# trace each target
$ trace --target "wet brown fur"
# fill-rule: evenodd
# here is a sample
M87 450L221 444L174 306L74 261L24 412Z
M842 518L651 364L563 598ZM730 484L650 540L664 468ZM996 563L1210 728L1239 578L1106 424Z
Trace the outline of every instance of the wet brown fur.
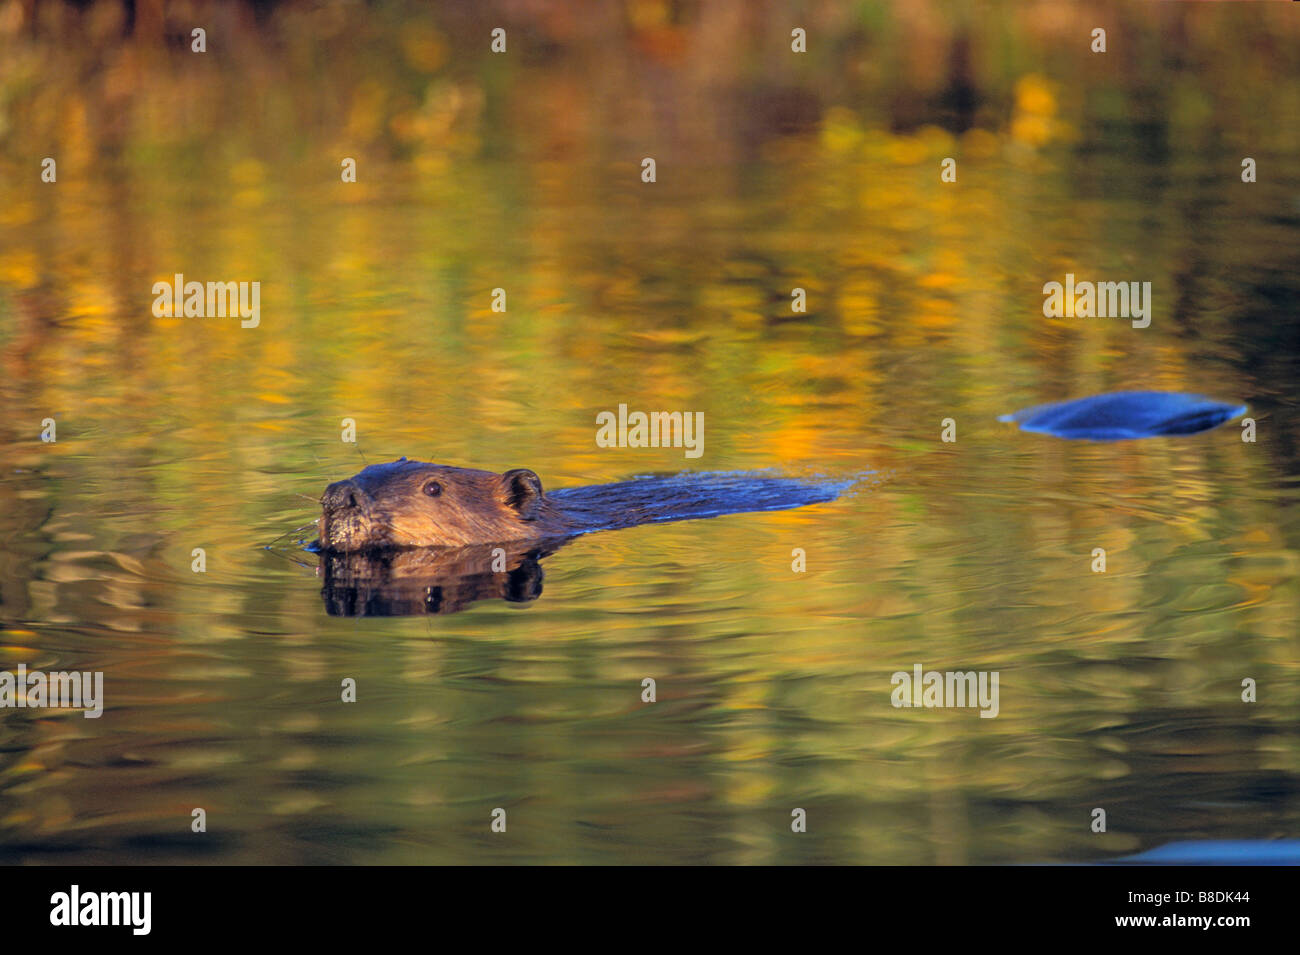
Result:
M397 547L461 547L488 542L511 542L564 534L568 530L561 510L544 495L539 477L527 468L499 473L403 460L369 466L351 478L329 485L321 498L320 544L324 550L344 552ZM425 493L434 484L439 493Z

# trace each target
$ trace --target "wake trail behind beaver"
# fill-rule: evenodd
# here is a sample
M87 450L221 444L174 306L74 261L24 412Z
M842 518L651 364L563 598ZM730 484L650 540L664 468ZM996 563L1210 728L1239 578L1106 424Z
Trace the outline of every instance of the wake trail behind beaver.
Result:
M547 496L562 508L579 533L629 527L642 524L712 517L727 514L791 509L835 500L862 478L827 480L808 480L757 476L752 472L727 472L701 473L690 472L678 475L647 477L612 484L554 490Z

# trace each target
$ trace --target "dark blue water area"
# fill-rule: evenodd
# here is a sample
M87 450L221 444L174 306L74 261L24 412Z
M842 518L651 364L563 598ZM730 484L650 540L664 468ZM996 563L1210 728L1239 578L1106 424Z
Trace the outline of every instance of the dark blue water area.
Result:
M1186 435L1207 431L1244 414L1248 407L1242 403L1227 403L1196 394L1150 391L1121 391L1032 407L1002 416L998 420L1018 423L1023 431L1047 434L1062 438L1098 441L1116 441L1163 436Z
M1171 843L1134 855L1115 860L1122 863L1169 865L1300 865L1300 840L1224 840L1188 841Z
M831 478L799 478L775 476L766 472L684 472L676 475L640 477L629 481L594 486L559 489L548 494L583 531L591 531L651 523L703 518L737 513L784 510L833 501L870 475L864 474Z

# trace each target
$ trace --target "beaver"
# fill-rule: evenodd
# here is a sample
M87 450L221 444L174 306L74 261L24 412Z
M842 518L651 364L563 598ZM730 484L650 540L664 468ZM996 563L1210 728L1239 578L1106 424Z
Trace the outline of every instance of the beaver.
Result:
M561 540L593 531L751 511L780 510L833 501L853 481L817 482L740 473L689 473L667 477L646 477L619 483L544 491L540 477L530 469L514 468L501 473L403 459L369 466L350 478L330 484L322 494L318 549L341 553L399 548L441 547L455 548L526 541Z

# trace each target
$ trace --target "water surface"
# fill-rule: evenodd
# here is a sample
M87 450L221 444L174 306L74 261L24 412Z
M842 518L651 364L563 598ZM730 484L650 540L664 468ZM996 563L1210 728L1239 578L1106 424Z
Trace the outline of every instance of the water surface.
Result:
M104 671L107 707L101 720L53 710L0 712L0 860L11 862L413 863L428 862L970 863L1118 859L1173 842L1294 838L1300 821L1296 336L1300 222L1291 64L1222 81L1207 62L1252 62L1270 21L1213 30L1215 12L1151 13L1131 30L1153 42L1181 28L1205 63L1151 60L1146 73L1093 78L1073 49L1051 24L1000 13L1016 52L997 61L992 33L972 25L981 68L972 126L923 105L941 79L849 69L889 45L893 21L844 26L838 57L768 80L791 96L755 92L765 46L719 58L708 24L671 24L587 47L552 24L561 51L500 63L463 53L479 27L452 18L416 27L382 4L358 45L346 21L313 40L273 17L265 59L181 61L109 44L106 85L45 84L64 125L44 120L27 80L52 75L63 37L9 34L0 230L0 667ZM548 489L684 471L763 470L828 481L873 472L880 479L824 504L585 535L544 559L541 595L521 603L485 598L456 613L356 618L328 613L314 556L295 547L326 483L399 455L474 468L533 468ZM996 420L1014 408L1119 389L1197 392L1249 404L1259 439L1246 444L1236 422L1203 434L1110 444L1054 441ZM1067 274L1153 282L1152 324L1043 317L1043 285ZM172 275L262 282L261 325L152 316L150 287ZM914 666L1000 672L1001 714L892 708L890 674ZM618 407L705 412L705 454L596 447L596 415ZM61 148L58 186L33 179L48 140ZM1270 172L1250 187L1237 178L1244 147ZM338 183L339 156L362 154L358 184ZM625 99L607 102L589 89L593 68ZM960 157L956 187L939 183L939 160ZM640 182L639 158L659 155L659 181ZM808 833L790 833L792 808L808 810ZM488 831L493 808L508 810L507 834ZM1094 807L1107 809L1108 833L1089 831ZM356 680L358 703L339 703L342 680ZM43 418L57 420L57 443L39 441ZM207 810L208 832L189 831L194 807ZM1240 701L1244 678L1258 681L1258 703ZM807 312L790 310L792 288L807 290ZM357 422L357 444L339 440L345 417ZM640 702L644 678L656 680L658 702Z

